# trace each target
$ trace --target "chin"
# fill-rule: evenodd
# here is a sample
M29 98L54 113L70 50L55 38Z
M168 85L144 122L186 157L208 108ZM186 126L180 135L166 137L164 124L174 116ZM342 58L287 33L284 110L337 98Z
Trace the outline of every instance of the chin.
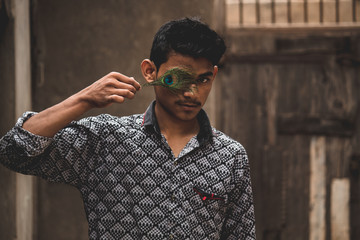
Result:
M183 121L189 121L193 120L197 117L198 111L194 112L178 112L174 114L177 118Z

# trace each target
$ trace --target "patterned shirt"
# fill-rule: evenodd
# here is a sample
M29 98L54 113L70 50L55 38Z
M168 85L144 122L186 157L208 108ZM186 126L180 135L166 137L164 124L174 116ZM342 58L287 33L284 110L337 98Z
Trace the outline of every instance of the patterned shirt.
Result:
M22 128L22 123L36 113L30 112L24 113L15 126L0 141L0 160L2 164L17 172L39 176L50 181L70 184L78 188L82 196L89 225L89 239L190 239L194 240L209 239L255 239L255 224L254 209L248 158L244 149L238 142L211 127L205 112L201 110L197 117L200 125L200 132L191 139L176 158L172 152L165 138L160 132L154 110L155 102L153 102L145 113L120 118L105 114L74 121L51 138L34 135Z

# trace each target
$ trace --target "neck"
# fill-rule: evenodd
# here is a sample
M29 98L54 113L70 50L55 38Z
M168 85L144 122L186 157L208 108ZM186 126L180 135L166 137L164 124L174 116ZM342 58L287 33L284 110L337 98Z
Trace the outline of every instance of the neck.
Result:
M179 119L175 117L160 106L157 103L155 106L155 112L161 133L165 135L165 137L180 137L193 136L197 134L198 134L200 128L199 125L197 118L192 119L187 121Z

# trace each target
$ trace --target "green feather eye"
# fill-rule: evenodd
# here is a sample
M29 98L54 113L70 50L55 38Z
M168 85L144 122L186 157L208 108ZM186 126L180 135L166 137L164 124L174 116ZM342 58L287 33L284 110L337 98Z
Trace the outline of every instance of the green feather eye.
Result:
M170 75L166 76L164 79L164 83L170 86L174 84L174 81L172 76Z
M165 72L164 74L154 81L149 83L144 84L144 86L161 86L166 88L172 92L177 93L185 91L192 91L194 90L192 86L193 84L197 84L198 82L196 81L195 74L188 70L184 68L180 68L176 67Z

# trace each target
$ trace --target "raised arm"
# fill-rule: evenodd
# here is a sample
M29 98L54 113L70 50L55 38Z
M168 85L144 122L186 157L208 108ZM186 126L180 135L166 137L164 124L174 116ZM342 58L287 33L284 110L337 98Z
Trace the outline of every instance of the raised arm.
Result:
M123 103L126 98L130 99L134 98L136 92L140 90L140 84L135 79L116 72L111 72L91 85L61 102L35 115L26 121L23 125L24 129L34 134L46 137L53 137L59 130L63 128L72 121L76 119L86 112L93 108L101 108L106 107L114 103Z

